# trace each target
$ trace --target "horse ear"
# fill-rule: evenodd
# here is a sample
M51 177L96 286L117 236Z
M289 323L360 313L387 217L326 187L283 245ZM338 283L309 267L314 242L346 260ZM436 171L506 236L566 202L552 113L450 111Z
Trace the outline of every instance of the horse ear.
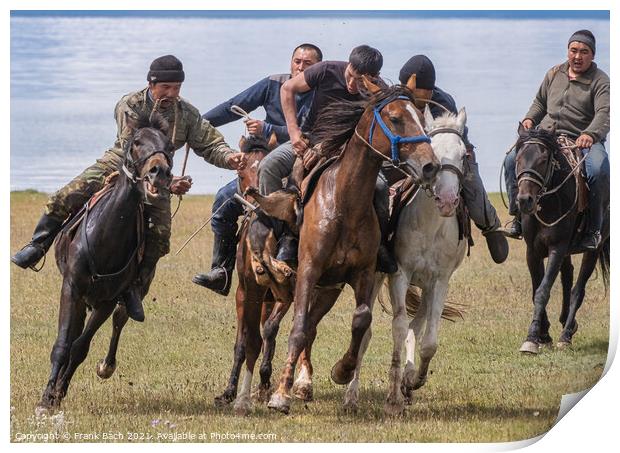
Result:
M406 87L413 93L416 88L416 83L417 77L415 73L409 77L409 78L406 84Z
M239 141L239 149L243 152L244 148L245 149L247 142L246 136L242 135Z
M277 138L275 132L272 132L270 136L268 141L267 146L270 151L274 149L278 146Z
M466 112L465 107L462 107L459 111L457 117L457 124L459 125L459 129L460 129L462 133L465 129L466 122L467 120L467 116Z
M428 104L426 104L424 108L424 116L425 128L428 132L434 120L434 119Z
M518 135L521 137L523 137L527 135L527 131L523 125L523 123L521 122L519 122L518 129Z
M381 88L376 84L369 79L366 75L362 75L362 79L365 89L373 95L381 91Z

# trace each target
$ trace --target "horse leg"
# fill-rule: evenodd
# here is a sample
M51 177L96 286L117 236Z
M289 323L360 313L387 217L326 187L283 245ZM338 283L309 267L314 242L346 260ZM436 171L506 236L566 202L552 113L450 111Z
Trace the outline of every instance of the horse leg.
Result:
M577 330L576 313L580 307L585 296L585 287L595 268L598 260L598 251L585 252L583 257L577 281L571 293L569 310L559 342L557 346L561 349L571 345L572 337Z
M278 299L275 304L263 326L263 356L259 371L261 381L259 387L258 397L259 401L267 402L270 396L271 388L272 362L276 346L276 339L281 321L288 311L291 304L290 298L286 298L290 300L284 300Z
M412 404L413 400L413 392L421 387L425 384L426 380L421 380L415 366L416 344L422 342L422 333L427 321L427 298L424 297L425 290L414 319L410 321L406 341L406 362L403 380L403 384L401 390L405 398L406 404Z
M313 400L313 388L312 383L313 369L311 360L312 346L317 334L317 328L324 315L332 309L341 292L341 288L332 289L316 290L313 299L308 315L307 337L306 346L300 356L298 363L300 366L298 377L295 381L292 388L293 395L300 400L308 402Z
M559 321L565 328L565 323L567 318L570 304L571 292L572 287L573 283L573 276L574 268L572 264L571 257L570 255L567 255L562 264L561 271L560 269L562 288L562 296L563 294L561 314L560 313Z
M233 407L237 415L243 416L248 414L251 410L251 389L254 367L261 350L261 343L260 324L262 308L262 304L251 301L244 308L245 341L246 361L245 359L246 370L239 393L234 403Z
M425 384L427 380L429 365L437 350L438 342L438 331L442 313L448 288L448 280L440 280L434 282L431 287L424 291L424 296L426 299L427 312L426 310L426 326L424 336L421 342L419 351L420 363L417 373L414 380L418 384L418 388Z
M319 278L322 263L316 262L309 266L304 260L303 248L301 251L295 292L294 307L294 317L292 330L289 336L287 360L281 376L277 390L271 397L269 402L268 407L287 414L290 410L291 392L294 377L295 369L300 353L306 346L306 339L307 317L309 304L314 292L314 288Z
M113 331L106 357L98 362L96 370L98 376L103 379L107 379L111 377L115 371L117 364L116 359L116 355L121 332L129 318L124 305L117 305L113 313Z
M549 300L551 289L566 255L567 247L565 244L564 246L550 250L546 269L540 285L535 290L533 299L534 305L534 310L533 319L529 328L527 338L519 351L534 354L539 353L539 349L542 342L541 335L545 328L545 325L549 322L546 313L546 306ZM528 266L529 264L529 253L528 255Z
M356 274L352 280L352 286L354 290L356 302L356 308L353 315L351 331L351 339L349 347L347 351L339 361L333 367L331 373L331 378L337 384L344 385L350 383L354 376L354 372L357 366L360 348L363 338L372 321L371 302L371 298L374 286L374 269L366 269Z
M57 391L61 397L65 397L71 379L77 368L85 359L89 350L91 341L94 335L104 322L111 316L116 304L109 302L103 302L98 308L94 309L88 319L86 326L80 336L72 343L69 357L69 361L61 377L57 383Z
M61 298L59 311L58 334L50 355L51 367L51 371L46 388L35 410L36 414L43 414L49 410L59 407L61 399L56 392L57 382L64 370L69 358L71 344L83 329L86 309L84 303L72 283L68 279L64 279L61 294Z
M403 373L402 362L403 350L405 346L408 328L408 319L406 307L406 295L412 275L401 268L394 274L389 277L390 300L392 307L392 335L393 343L391 364L389 374L389 386L388 395L384 407L384 412L389 415L400 415L404 410L405 402L401 388Z
M244 279L240 278L236 293L236 304L237 324L236 337L233 352L233 363L227 387L222 394L214 398L214 404L218 407L222 407L232 402L235 398L237 394L237 388L241 367L246 358L246 352L245 348L246 342L246 329L244 313L247 295L245 290Z

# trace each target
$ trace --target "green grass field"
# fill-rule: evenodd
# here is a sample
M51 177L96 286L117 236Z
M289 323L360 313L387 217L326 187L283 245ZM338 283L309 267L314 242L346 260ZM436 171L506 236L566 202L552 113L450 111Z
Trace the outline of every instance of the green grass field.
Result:
M252 414L239 419L230 408L217 409L212 399L223 391L230 371L235 333L234 296L224 298L190 282L192 276L210 266L212 235L208 227L178 256L173 255L187 238L210 214L212 196L186 196L173 223L172 253L162 259L145 305L147 320L142 324L130 321L122 334L116 374L105 382L95 375L95 363L105 355L111 331L110 320L96 334L89 355L75 375L59 415L35 418L34 409L48 380L50 350L55 339L61 279L51 253L43 270L37 274L11 266L11 441L68 441L172 441L171 436L196 436L193 441L241 441L269 433L273 442L494 442L522 440L542 434L552 426L563 394L576 392L594 385L602 373L608 349L609 298L600 276L594 275L578 317L580 326L571 351L547 351L535 357L522 355L517 351L525 337L532 314L530 281L524 258L524 243L512 240L509 261L499 266L492 263L483 240L476 232L476 245L452 279L447 301L468 304L464 321L442 323L439 348L431 367L431 375L403 416L393 419L383 416L391 351L391 318L376 304L373 321L373 337L363 366L359 413L349 414L340 409L345 389L330 382L329 371L349 343L353 293L348 288L320 326L313 352L315 401L305 404L295 400L289 416L274 413L257 403ZM47 197L43 193L11 193L11 252L27 242ZM286 352L286 340L292 322L290 313L282 322L274 364L274 379L278 378ZM553 289L549 310L554 341L559 335L560 282ZM493 204L502 206L497 196Z

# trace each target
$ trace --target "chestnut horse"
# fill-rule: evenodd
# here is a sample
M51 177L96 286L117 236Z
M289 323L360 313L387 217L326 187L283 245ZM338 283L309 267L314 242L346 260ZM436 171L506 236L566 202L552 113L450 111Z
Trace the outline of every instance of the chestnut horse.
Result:
M139 258L144 232L139 230L143 227L143 202L147 188L152 193L170 186L172 175L172 147L167 136L168 124L159 114L154 114L152 118L142 117L136 121L127 116L127 124L133 133L126 146L122 168L112 189L106 192L94 206L87 207L80 223L68 221L57 241L55 251L57 265L63 277L59 312L58 335L51 353L51 373L45 390L37 408L38 412L58 408L68 389L70 381L77 368L87 356L92 338L99 328L110 316L117 305L118 298L137 278L139 267ZM126 321L126 314L123 307L119 316ZM85 324L87 308L93 310Z
M602 204L604 215L601 244L597 250L585 252L577 280L573 288L573 266L571 262L571 254L584 252L573 249L579 239L582 216L578 211L578 168L570 162L558 144L554 133L541 129L526 130L520 123L518 131L516 166L518 186L518 203L522 218L523 236L527 247L526 256L532 283L532 294L534 312L526 340L519 351L536 355L542 347L550 347L553 343L549 331L550 324L546 310L551 290L557 276L561 272L563 299L560 321L563 328L557 347L562 348L570 345L577 326L575 316L584 299L587 282L599 261L605 285L609 280L610 248L609 188L603 195ZM548 260L546 268L543 261L547 256Z
M356 307L353 315L351 340L348 350L332 369L332 379L340 385L351 382L358 361L361 341L372 320L370 304L374 297L373 292L376 262L380 239L379 223L373 206L373 196L376 181L382 162L389 159L414 176L420 184L430 184L439 169L439 164L432 151L430 140L424 133L420 111L415 108L411 89L415 88L414 81L409 87L397 86L381 89L364 77L363 84L372 97L369 102L338 101L322 111L317 119L317 130L313 131L315 140L322 143L322 150L329 152L344 146L337 160L322 173L310 198L305 204L300 234L299 255L294 302L294 320L289 339L287 360L276 391L267 406L284 413L289 413L295 367L302 350L306 349L307 366L310 366L311 345L316 335L317 324L333 306L346 282L354 289Z

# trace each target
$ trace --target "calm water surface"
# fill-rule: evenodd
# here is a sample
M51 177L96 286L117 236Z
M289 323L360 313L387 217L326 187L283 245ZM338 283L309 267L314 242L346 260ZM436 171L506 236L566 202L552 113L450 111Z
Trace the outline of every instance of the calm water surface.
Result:
M504 153L515 139L517 122L526 112L547 69L565 59L566 40L576 29L589 28L597 37L596 63L609 74L609 20L541 19L374 17L349 17L344 14L337 17L188 18L134 17L34 17L12 16L11 24L11 191L31 188L48 192L54 191L95 161L114 141L116 130L113 114L115 104L123 94L145 87L148 65L157 56L173 53L183 61L186 75L181 94L203 113L269 74L287 72L292 49L301 42L312 42L321 47L326 59L347 59L350 49L359 44L366 43L381 50L384 56L383 77L397 83L399 69L408 58L417 53L425 53L434 61L437 72L437 85L454 95L459 106L466 106L471 139L476 145L482 175L488 190L499 190L499 171ZM235 176L233 172L216 168L192 154L186 171L194 177L193 193L212 193ZM229 143L236 147L244 125L240 121L220 128ZM177 157L177 172L181 165L181 150ZM263 112L253 114L262 119Z

